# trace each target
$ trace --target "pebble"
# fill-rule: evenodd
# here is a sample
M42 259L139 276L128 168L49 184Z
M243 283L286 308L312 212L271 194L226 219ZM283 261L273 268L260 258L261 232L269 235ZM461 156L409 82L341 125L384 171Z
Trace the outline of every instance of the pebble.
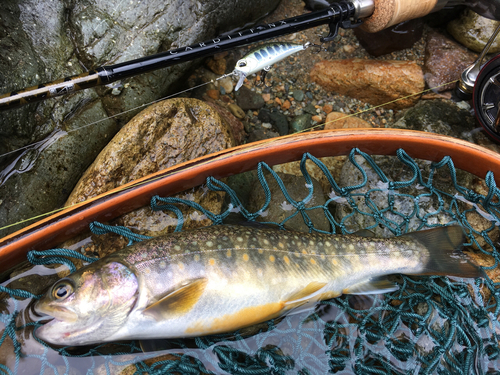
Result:
M323 111L327 114L333 111L333 106L330 104L325 104L322 108Z
M246 86L242 86L236 93L236 101L240 108L244 110L254 110L259 109L264 106L265 102L261 95L254 92Z
M312 117L312 120L318 122L316 123L321 123L322 121L322 116L318 115L316 115Z
M230 110L233 115L240 119L243 119L245 116L245 111L237 105L233 103L228 105L228 109Z
M219 80L219 86L223 88L224 88L226 94L228 94L232 92L234 87L233 81L232 81L231 77L226 77L224 78Z
M282 105L282 109L286 110L290 108L291 104L289 100L285 100Z
M219 90L214 89L210 89L206 91L207 95L211 98L215 100L219 99L220 95L220 94Z
M302 101L304 98L304 91L302 90L294 90L292 94L294 99L298 101Z
M269 93L266 93L262 94L262 97L265 102L269 102L271 98L271 94Z
M341 112L332 112L326 117L325 126L325 130L335 129L358 128L372 128L373 126L369 123L357 117L353 116L349 116Z
M293 121L292 121L290 125L290 129L291 133L301 132L302 131L306 129L310 126L312 117L311 114L306 113L295 117Z

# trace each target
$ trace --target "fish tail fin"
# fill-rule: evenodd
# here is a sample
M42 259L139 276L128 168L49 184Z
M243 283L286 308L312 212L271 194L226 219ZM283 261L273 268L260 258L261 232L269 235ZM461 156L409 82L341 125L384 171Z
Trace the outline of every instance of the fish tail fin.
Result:
M418 274L424 275L442 275L462 277L466 278L485 277L484 271L470 262L469 258L461 251L465 238L463 230L460 226L454 225L455 226L442 227L406 234L405 236L417 241L425 246L429 252L429 259L423 271Z

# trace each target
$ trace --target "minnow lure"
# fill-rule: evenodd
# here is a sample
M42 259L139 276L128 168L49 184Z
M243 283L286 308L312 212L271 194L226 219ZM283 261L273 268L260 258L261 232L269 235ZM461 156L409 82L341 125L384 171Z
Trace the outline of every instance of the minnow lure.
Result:
M241 59L237 61L233 74L240 77L234 91L237 91L243 84L244 80L246 77L259 71L263 71L263 79L266 73L270 70L272 65L295 53L306 49L312 46L320 47L309 42L303 44L279 43L269 43L261 45L258 48L254 49Z

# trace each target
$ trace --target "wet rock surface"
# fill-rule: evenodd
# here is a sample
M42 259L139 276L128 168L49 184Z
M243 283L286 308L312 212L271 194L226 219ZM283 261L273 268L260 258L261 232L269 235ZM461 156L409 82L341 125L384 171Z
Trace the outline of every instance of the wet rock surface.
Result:
M403 97L421 92L425 86L421 67L413 62L364 60L358 59L347 59L338 61L323 61L316 64L310 74L313 81L329 90L343 95L347 95L376 105L384 104ZM385 108L400 109L410 107L418 101L418 95L389 104Z
M458 42L475 52L481 52L484 47L496 28L500 23L500 21L492 20L481 16L471 10L467 9L466 8L459 18L448 23L447 30ZM497 37L490 48L489 53L496 53L500 51L500 36Z
M147 108L131 120L113 139L99 155L82 177L68 199L66 205L77 203L152 173L200 156L219 151L236 145L231 127L212 106L195 99L180 98L163 101ZM126 226L143 235L157 235L172 232L177 224L177 217L164 212L154 212L148 207L134 211L115 220L113 224ZM201 187L176 196L180 198L196 201L209 210L219 213L224 196ZM103 240L97 240L100 256L126 246L126 241L109 235ZM182 210L185 219L184 228L208 225L212 222L187 207Z
M92 0L81 2L57 0L46 2L34 0L16 1L0 3L0 47L3 52L0 58L0 93L4 93L85 72L103 65L115 64L213 38L220 32L231 30L255 20L274 9L278 1L235 2L219 1L202 3L149 0L134 2L112 0L105 2ZM55 209L61 205L83 172L118 129L139 111L130 111L116 118L91 126L95 122L158 99L175 89L193 63L186 63L114 83L112 87L90 89L2 113L0 117L0 155L36 141L47 139L56 130L64 131L78 123L83 130L71 132L37 155L30 170L19 168L20 178L7 180L0 191L1 212L0 227ZM19 153L9 158L0 158L0 167L8 166ZM15 228L1 231L1 237ZM93 107L93 115L85 113Z
M325 130L334 129L359 128L372 128L372 125L362 119L355 116L349 116L341 112L332 112L327 115L325 123Z
M430 87L435 87L435 91L440 92L454 89L456 85L455 81L459 79L464 69L473 63L476 59L477 55L471 52L462 46L440 33L435 31L430 31L427 36L427 43L424 67L424 75L426 83ZM445 84L450 82L454 82L446 85Z

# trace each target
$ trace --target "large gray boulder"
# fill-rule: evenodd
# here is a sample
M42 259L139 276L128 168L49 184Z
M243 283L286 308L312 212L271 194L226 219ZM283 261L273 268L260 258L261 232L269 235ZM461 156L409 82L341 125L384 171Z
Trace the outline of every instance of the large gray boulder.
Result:
M0 3L0 94L87 71L103 65L110 65L206 40L255 20L274 9L280 0L215 0L209 1L181 0L56 0L50 1L28 0L8 0ZM0 158L0 176L0 227L49 211L63 204L75 184L85 169L121 126L127 122L138 110L110 119L105 118L165 96L178 88L179 83L193 63L185 63L128 79L108 87L90 89L4 112L0 116L0 156L35 142L47 140L36 146L30 146L23 152L11 153ZM19 228L19 226L0 231L0 237Z

